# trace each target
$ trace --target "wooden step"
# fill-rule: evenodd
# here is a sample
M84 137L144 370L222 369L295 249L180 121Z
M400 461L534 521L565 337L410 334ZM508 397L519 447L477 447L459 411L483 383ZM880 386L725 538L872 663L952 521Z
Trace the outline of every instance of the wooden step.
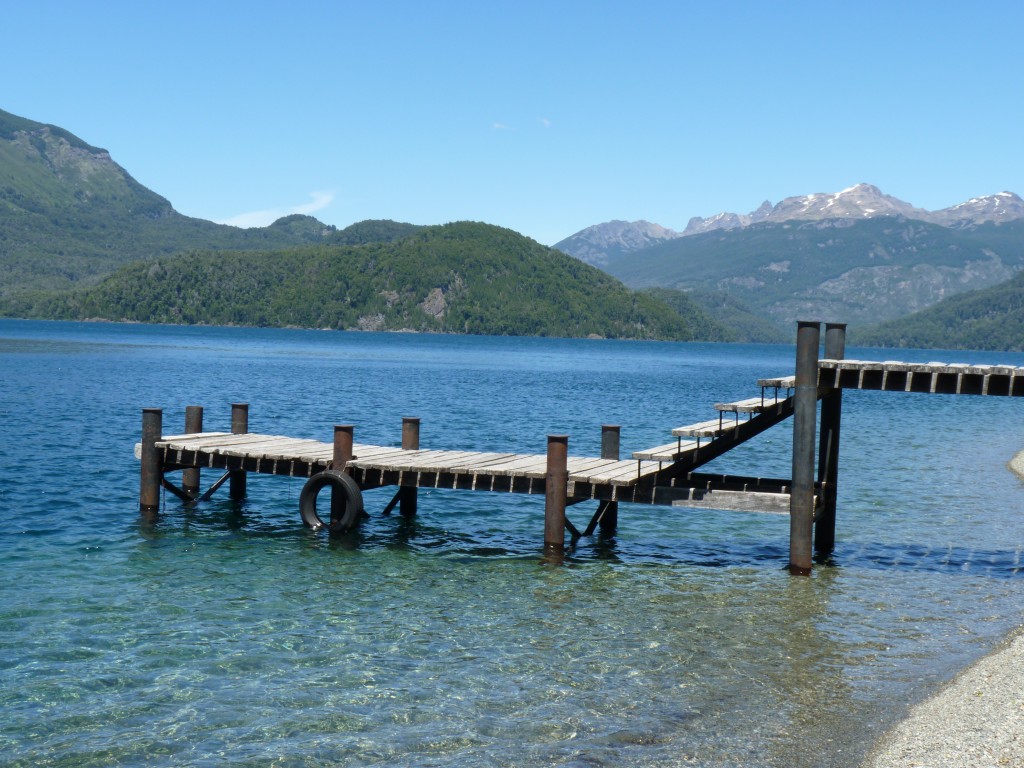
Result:
M760 413L774 406L785 398L776 399L771 397L764 397L759 396L740 401L728 403L716 403L714 406L715 410L722 412L745 413Z
M791 389L795 387L795 375L790 375L782 377L758 379L757 383L761 388Z
M718 437L735 429L738 424L731 419L727 420L720 418L716 418L711 420L689 425L679 427L672 430L672 435L676 437L694 437L703 438L708 437L713 438Z
M699 443L692 441L684 441L678 440L671 443L639 451L633 452L632 457L638 460L644 460L664 462L669 462L676 461L697 449Z

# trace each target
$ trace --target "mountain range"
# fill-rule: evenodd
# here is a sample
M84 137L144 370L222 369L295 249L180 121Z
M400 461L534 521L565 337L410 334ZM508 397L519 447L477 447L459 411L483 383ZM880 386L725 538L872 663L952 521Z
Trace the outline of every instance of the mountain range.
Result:
M599 267L607 265L610 259L669 240L716 231L738 229L760 223L775 224L796 221L817 221L831 219L859 220L878 217L899 217L954 228L971 228L987 222L1001 223L1024 219L1024 199L1009 191L976 198L936 211L928 211L884 193L877 186L861 183L835 193L817 193L786 198L776 204L766 201L750 214L724 212L705 218L697 216L691 218L684 230L678 231L643 220L631 222L616 220L587 227L552 246Z
M933 305L960 292L988 287L1009 279L1024 266L1024 200L1009 192L973 199L940 211L928 212L881 192L877 187L861 183L837 193L792 197L773 205L766 203L750 215L724 214L709 219L691 220L685 232L655 239L648 233L672 231L645 223L624 228L618 221L587 228L554 246L593 263L635 288L660 287L692 292L697 301L704 292L725 292L749 310L785 326L798 318L819 318L861 325L896 319Z

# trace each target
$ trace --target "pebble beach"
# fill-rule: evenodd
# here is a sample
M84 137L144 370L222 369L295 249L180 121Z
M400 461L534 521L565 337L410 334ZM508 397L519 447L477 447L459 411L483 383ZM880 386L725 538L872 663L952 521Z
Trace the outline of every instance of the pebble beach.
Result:
M992 653L962 672L937 694L913 708L907 718L881 739L863 764L863 768L998 768L1024 766L1024 625ZM1024 450L1008 462L1008 468L1024 481Z

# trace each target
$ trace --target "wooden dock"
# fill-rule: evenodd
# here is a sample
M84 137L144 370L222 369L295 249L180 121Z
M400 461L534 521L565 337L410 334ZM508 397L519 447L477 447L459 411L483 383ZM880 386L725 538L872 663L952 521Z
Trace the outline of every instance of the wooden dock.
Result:
M362 491L389 486L398 489L383 514L398 506L403 515L417 514L417 488L432 488L545 495L545 552L557 554L563 550L566 529L575 537L616 530L619 502L789 513L791 524L791 570L802 574L810 570L812 528L815 548L824 553L833 547L842 389L1024 397L1024 368L940 363L915 364L844 359L845 325L826 324L825 359L818 359L820 324L799 323L796 375L759 379L760 395L738 401L713 404L718 416L668 430L674 441L619 457L620 427L603 426L601 457L568 456L568 436L550 435L545 453L475 452L420 448L418 418L403 419L400 445L382 446L354 442L354 426L336 425L333 442L248 432L248 405L232 405L231 432L203 431L201 407L188 407L184 434L163 436L160 409L143 410L143 438L135 452L141 463L140 508L149 514L159 509L161 487L189 503L205 500L229 480L232 499L245 497L247 473L307 478L300 500L300 513L305 524L341 534L355 526L363 515ZM794 420L793 475L791 479L699 473L695 470L792 416ZM597 508L582 531L569 521L565 508L587 501L597 501ZM224 472L205 493L200 493L199 473L206 468ZM317 496L324 487L331 488L331 516L317 512ZM180 488L167 476L182 471ZM816 407L821 400L821 429L817 430Z

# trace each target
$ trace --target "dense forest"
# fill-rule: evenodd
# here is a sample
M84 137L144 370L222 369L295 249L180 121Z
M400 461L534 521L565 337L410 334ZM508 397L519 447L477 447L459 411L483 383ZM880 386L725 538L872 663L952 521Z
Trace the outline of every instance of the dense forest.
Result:
M418 229L400 240L343 246L323 245L272 251L198 251L131 264L93 286L68 292L51 293L37 292L10 297L0 307L2 314L22 317L123 320L160 323L215 324L518 335L592 336L643 339L694 339L696 329L715 324L694 307L688 319L652 297L630 291L618 281L595 268L504 228L464 222Z

